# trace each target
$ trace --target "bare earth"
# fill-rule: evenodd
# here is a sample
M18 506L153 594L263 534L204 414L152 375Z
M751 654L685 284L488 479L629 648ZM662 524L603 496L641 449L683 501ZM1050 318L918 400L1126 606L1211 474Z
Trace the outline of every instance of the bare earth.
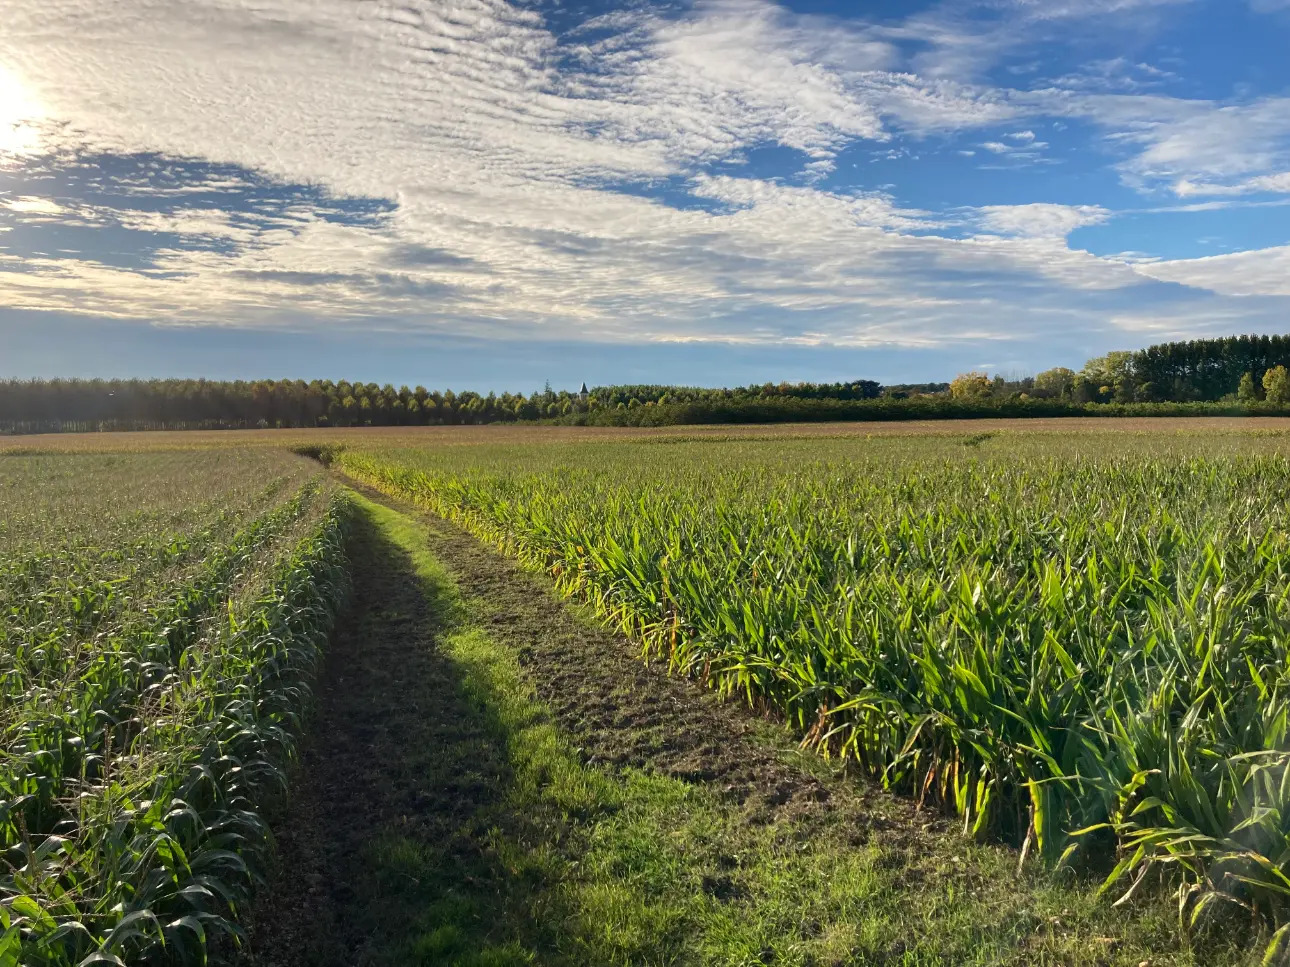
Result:
M224 446L264 446L293 447L334 443L421 447L546 442L568 442L643 438L689 438L880 437L966 435L985 433L1034 433L1179 434L1268 432L1290 434L1290 417L1071 417L1044 419L994 419L746 425L673 426L654 428L631 428L516 425L291 429L277 430L167 431L37 435L0 437L0 452L65 451L122 451L206 448Z

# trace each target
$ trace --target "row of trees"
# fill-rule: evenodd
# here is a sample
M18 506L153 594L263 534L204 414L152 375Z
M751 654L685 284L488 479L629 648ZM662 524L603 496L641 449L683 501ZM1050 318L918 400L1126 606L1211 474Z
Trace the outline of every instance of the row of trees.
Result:
M131 380L127 381L35 380L0 382L0 426L23 433L45 430L225 428L380 425L467 424L540 419L568 412L579 401L575 394L561 393L481 395L473 392L433 391L367 383L277 380L224 382L200 380Z
M592 414L658 407L674 412L678 407L743 408L755 402L827 400L853 402L880 398L885 388L871 380L825 384L785 383L718 389L649 385L612 386L574 392L553 390L549 385L530 394L457 392L357 382L270 380L225 382L202 380L54 380L0 381L0 430L11 432L43 432L133 429L200 429L278 427L448 425L549 420L584 422ZM888 396L908 396L908 388L898 386Z
M950 384L950 396L960 400L1019 398L1054 399L1079 404L1095 403L1230 402L1290 402L1277 371L1290 367L1290 336L1237 336L1231 338L1159 344L1134 352L1114 352L1089 360L1079 372L1061 366L1032 376L1013 380L976 372L962 374Z
M1243 377L1248 374L1258 397L1265 373L1280 366L1290 367L1290 335L1247 335L1217 339L1167 343L1153 346L1131 354L1129 369L1138 385L1145 386L1153 398L1182 401L1199 400L1219 400L1238 393Z
M589 393L591 398L612 408L619 402L653 403L657 405L729 402L752 399L824 399L845 401L875 399L885 394L884 386L870 379L842 383L768 383L743 387L719 389L662 385L626 385L597 388Z
M1137 393L1132 381L1125 376L1124 365L1129 353L1114 353L1092 360L1079 373L1063 366L1047 370L1036 375L1012 379L996 374L992 379L987 373L969 372L956 377L949 386L949 395L954 399L976 401L987 399L1025 399L1058 400L1078 404L1140 401L1141 394Z
M717 389L655 385L617 385L573 392L544 388L527 395L442 391L347 381L67 380L0 381L0 432L43 432L64 430L436 425L531 421L646 425L681 422L727 422L838 418L897 418L902 413L974 414L1004 405L1036 404L1025 409L1050 415L1091 405L1212 402L1290 404L1290 336L1242 336L1164 344L1133 352L1114 352L1088 361L1080 371L1060 367L1017 379L967 372L952 382L885 386L871 380L820 384L784 383Z

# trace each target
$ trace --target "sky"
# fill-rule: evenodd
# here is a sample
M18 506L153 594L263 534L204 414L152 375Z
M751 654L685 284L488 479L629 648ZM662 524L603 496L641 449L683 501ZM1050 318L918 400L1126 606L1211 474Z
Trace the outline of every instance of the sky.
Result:
M123 376L346 378L489 391L642 382L735 385L772 380L942 381L968 369L1022 375L1157 341L1290 329L1290 0L707 0L596 2L589 0L0 0L0 377Z

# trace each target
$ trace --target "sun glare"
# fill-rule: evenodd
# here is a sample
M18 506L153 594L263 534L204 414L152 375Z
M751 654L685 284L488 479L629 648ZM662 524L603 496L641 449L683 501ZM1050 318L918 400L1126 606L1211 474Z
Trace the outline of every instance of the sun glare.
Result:
M34 150L38 143L38 134L35 123L43 114L34 98L15 73L0 64L0 154L6 153L21 154Z

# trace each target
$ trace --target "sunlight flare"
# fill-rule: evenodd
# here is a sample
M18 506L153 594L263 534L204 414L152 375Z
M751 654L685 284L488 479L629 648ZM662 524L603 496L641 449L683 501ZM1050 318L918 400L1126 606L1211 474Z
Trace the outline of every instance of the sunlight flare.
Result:
M34 96L16 73L0 63L0 154L29 154L38 147L39 137L36 124L43 116L43 112Z

